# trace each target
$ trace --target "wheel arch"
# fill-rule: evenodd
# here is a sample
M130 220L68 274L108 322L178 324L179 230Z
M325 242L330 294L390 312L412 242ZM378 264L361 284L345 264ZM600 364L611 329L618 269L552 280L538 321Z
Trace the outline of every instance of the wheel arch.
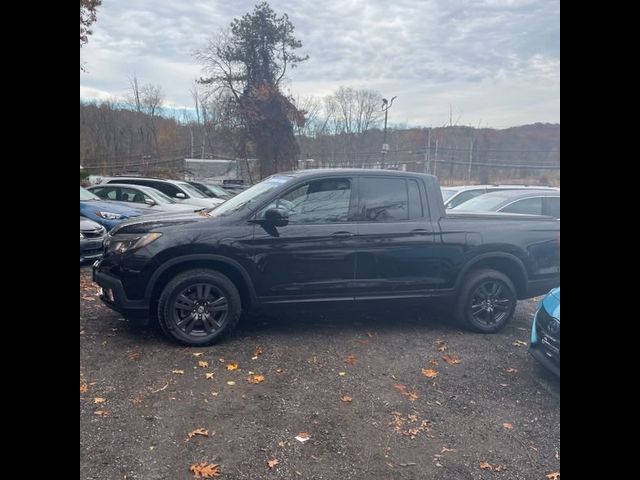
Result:
M456 281L455 288L457 293L463 284L465 278L470 272L480 269L491 269L502 273L508 277L514 285L518 299L526 298L528 277L526 268L521 260L517 257L511 254L502 252L494 252L480 255L469 262L461 271Z

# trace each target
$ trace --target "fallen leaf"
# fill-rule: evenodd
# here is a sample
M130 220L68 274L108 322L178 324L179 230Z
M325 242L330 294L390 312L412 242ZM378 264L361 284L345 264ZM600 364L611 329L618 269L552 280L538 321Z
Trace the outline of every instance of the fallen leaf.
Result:
M395 384L394 387L398 390L411 401L416 401L419 397L416 391L414 390L409 390L405 385L401 384Z
M338 372L338 375L341 376L345 376L346 374L346 372Z
M106 416L108 415L108 411L104 410L96 410L98 411L94 411L94 415L102 416Z
M184 373L184 371L182 370L172 370L172 373L180 375L183 375Z
M504 423L502 424L504 428L509 430L513 429L513 425L510 423Z
M273 469L275 466L279 464L279 461L277 459L273 459L271 460L267 460L267 464L269 468L269 469Z
M140 354L139 352L133 352L129 354L129 359L136 361L138 361L139 360L141 355Z
M352 402L352 397L348 395L342 395L340 399L341 399L342 402Z
M559 480L560 478L560 473L559 471L557 472L553 472L546 475L546 478L549 480Z
M444 361L450 364L459 364L462 362L461 361L458 356L454 355L444 355L442 358Z
M220 358L217 360L221 363L225 363L225 359L224 358Z
M263 348L261 346L257 346L255 350L254 351L253 356L256 357L257 357L263 354L264 352Z
M429 364L434 366L438 365L438 361L434 359L433 359L429 361Z
M221 475L219 465L215 464L211 464L204 462L198 464L194 464L190 466L190 470L193 474L195 478L211 478L216 477Z
M203 353L205 352L196 352L191 354L192 355L195 357L200 357L205 354Z
M435 345L437 349L437 351L442 352L446 351L448 348L446 341L440 339L435 342Z
M210 373L205 373L205 378L208 379L213 379L214 377L214 373L212 372L208 372Z
M281 368L279 368L275 370L277 371L275 372L279 373L283 373L284 370Z
M356 362L357 361L355 356L354 355L350 355L346 357L345 356L344 362L350 365L354 365Z
M508 373L517 373L518 371L517 369L513 368L509 368L505 369L505 372Z
M441 455L442 453L451 452L456 452L456 450L455 449L451 449L446 447L443 447L441 451Z
M98 404L103 403L107 400L106 399L101 397L95 397L94 400L94 404Z
M227 370L232 371L234 371L238 369L239 368L238 364L234 362L231 362L226 365Z
M257 384L263 382L265 379L266 378L262 375L255 374L247 377L247 382L251 383L252 384Z
M394 387L395 388L399 390L400 392L404 392L405 391L407 387L405 385L401 384L395 384Z
M145 397L143 394L141 394L132 399L132 403L135 405L139 405L144 401Z
M209 431L203 428L198 428L188 433L188 437L189 439L197 435L209 437Z
M414 391L409 391L406 396L410 401L414 401L418 399L419 398L418 394Z
M526 346L528 345L527 342L519 340L515 340L512 345L517 346Z
M556 459L559 460L560 460L560 455L558 451L556 451L555 456Z
M227 381L227 384L233 386L237 383L234 381Z
M203 368L207 368L209 367L209 363L206 361L198 361L198 367Z
M428 378L433 378L437 377L439 373L436 370L432 369L424 369L424 368L420 371L422 371L422 375Z
M86 393L88 390L88 385L86 384L80 384L80 393Z
M493 468L488 462L484 461L480 463L480 468L484 470L492 470Z
M216 392L212 391L211 394L212 396L217 397L219 394L219 392Z
M306 432L301 432L296 436L294 437L296 440L302 443L303 443L309 440L310 439L310 435Z
M499 472L505 470L506 470L506 466L504 465L496 465L495 467L495 471Z

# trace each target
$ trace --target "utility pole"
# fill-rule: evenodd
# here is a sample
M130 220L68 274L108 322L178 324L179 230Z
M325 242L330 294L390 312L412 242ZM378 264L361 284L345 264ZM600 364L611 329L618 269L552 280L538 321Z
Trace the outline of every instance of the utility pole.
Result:
M475 138L474 138L470 141L469 160L467 180L468 181L472 180L471 179L472 162L473 154L473 147Z
M385 165L386 155L389 150L389 146L387 143L387 125L388 109L392 107L393 102L397 96L393 96L390 102L385 98L382 99L382 109L385 113L384 126L383 142L382 149L382 155L381 168L384 169Z
M427 148L425 154L426 172L424 173L430 173L431 168L430 161L431 140L431 128L429 128L428 131L427 144Z

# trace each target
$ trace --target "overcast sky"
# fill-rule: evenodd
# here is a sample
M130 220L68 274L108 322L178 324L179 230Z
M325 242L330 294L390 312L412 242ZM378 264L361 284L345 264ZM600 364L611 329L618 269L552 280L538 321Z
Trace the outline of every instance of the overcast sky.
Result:
M287 13L303 46L301 53L309 55L310 59L291 72L285 88L294 96L327 95L341 85L378 90L384 97L398 96L389 114L389 122L420 126L439 126L449 122L450 105L453 112L453 121L463 125L505 127L537 122L560 123L559 93L560 73L559 0L270 0L270 4L277 14ZM212 34L228 26L231 20L253 10L255 0L103 0L88 44L81 49L81 60L85 63L87 72L80 75L80 97L87 100L121 96L126 93L129 76L135 73L140 83L161 84L169 106L191 108L189 87L202 68L191 55L195 49L204 47Z

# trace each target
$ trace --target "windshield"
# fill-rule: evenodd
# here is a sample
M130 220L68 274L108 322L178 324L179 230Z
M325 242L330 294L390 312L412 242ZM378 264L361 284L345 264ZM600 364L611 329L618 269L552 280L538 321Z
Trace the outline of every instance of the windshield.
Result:
M165 194L157 190L153 189L150 190L154 190L150 193L153 193L152 194L158 202L158 203L169 204L176 204L177 202L172 199Z
M231 193L225 190L221 187L217 185L204 185L215 194L219 196L231 196Z
M249 206L251 204L258 204L275 189L290 180L291 177L279 175L275 175L266 179L235 196L220 205L209 212L209 215L213 217L230 215L245 208L252 210Z
M188 193L191 197L196 198L203 198L207 199L208 197L204 194L191 185L187 183L182 183L182 182L178 184L180 188L181 188Z
M94 200L101 200L100 198L91 192L87 190L82 187L80 187L80 199L81 201Z
M452 189L447 189L441 188L441 190L444 203L445 202L456 193L458 192L458 190Z
M493 211L505 201L510 198L510 193L494 192L477 196L453 208L453 210L476 212L487 211Z

